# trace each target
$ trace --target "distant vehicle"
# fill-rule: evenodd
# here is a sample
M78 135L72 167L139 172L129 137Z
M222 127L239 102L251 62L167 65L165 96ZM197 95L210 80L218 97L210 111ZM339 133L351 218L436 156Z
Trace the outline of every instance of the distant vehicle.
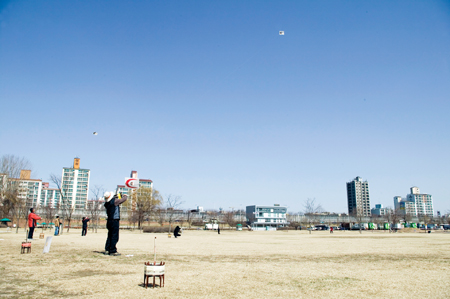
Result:
M209 224L205 224L205 230L217 230L219 226L218 224L208 223Z
M450 224L448 225L443 225L443 229L446 230L450 230Z
M329 230L329 227L326 225L317 225L315 226L316 230Z
M364 230L368 229L368 227L367 223L361 223L361 227L360 229L360 224L355 224L350 228L353 230Z
M398 230L402 229L402 225L399 223L395 223L397 224L393 224L392 227L393 230Z

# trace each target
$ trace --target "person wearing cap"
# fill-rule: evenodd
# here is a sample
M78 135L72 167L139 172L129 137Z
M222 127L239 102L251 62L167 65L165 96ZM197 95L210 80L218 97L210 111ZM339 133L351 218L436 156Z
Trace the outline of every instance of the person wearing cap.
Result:
M60 220L58 215L56 215L55 224L55 229L54 236L58 236L59 234L60 224Z
M121 193L115 194L111 191L109 192L105 192L104 196L105 200L105 205L107 216L107 223L108 235L107 240L105 246L105 253L113 256L117 256L121 255L117 251L116 245L119 239L120 205L127 200L127 195L122 195Z

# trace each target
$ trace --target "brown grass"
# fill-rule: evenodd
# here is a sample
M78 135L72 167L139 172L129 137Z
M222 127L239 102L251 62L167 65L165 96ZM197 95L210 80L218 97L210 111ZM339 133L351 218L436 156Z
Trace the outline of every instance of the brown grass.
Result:
M7 298L145 298L322 298L448 298L450 293L450 234L442 232L425 233L349 232L314 232L310 235L307 231L248 232L222 231L220 235L211 231L185 231L180 238L168 238L166 234L141 233L137 231L121 231L118 249L123 255L117 258L102 255L106 231L81 237L81 231L72 230L67 234L53 238L50 254L43 254L44 240L33 240L32 254L20 254L20 245L24 234L0 233L0 296ZM153 239L157 236L157 260L166 261L166 284L164 288L146 289L142 287L144 262L153 260Z

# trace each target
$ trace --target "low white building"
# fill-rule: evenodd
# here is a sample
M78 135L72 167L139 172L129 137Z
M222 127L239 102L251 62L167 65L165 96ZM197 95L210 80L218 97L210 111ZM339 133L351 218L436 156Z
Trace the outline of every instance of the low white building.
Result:
M371 209L371 215L376 216L382 216L386 215L389 211L389 208L383 208L383 205L381 204L377 204L374 206L376 207Z
M279 227L283 227L287 225L287 221L286 216L287 212L287 208L276 204L274 206L256 205L246 206L246 216L253 230L275 230Z

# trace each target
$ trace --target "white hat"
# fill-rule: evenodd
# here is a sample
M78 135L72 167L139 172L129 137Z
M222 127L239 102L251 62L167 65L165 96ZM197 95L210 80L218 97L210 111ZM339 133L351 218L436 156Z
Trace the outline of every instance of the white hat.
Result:
M106 202L108 202L113 198L114 194L114 192L112 191L108 191L104 193L104 197Z

